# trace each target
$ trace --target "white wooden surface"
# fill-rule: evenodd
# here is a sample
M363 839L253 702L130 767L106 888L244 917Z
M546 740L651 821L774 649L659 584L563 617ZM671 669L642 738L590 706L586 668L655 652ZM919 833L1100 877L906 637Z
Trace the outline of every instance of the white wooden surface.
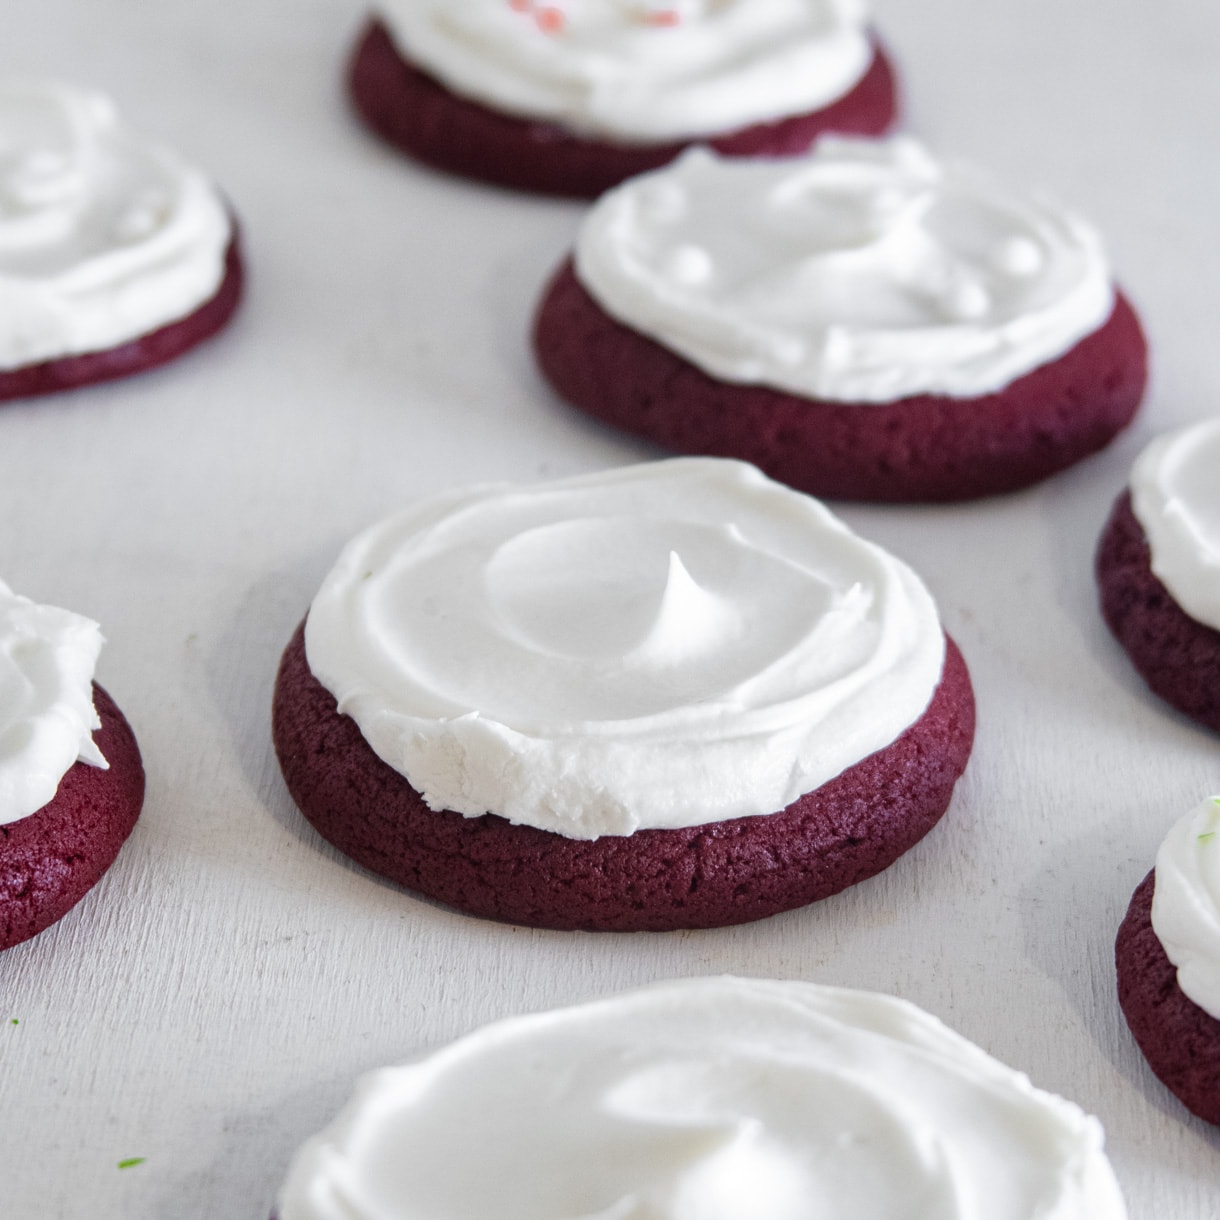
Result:
M336 1111L360 1071L415 1054L487 1020L669 976L726 971L887 989L917 1001L1009 1063L1102 1116L1133 1218L1220 1216L1220 1135L1188 1117L1143 1066L1114 1003L1112 937L1168 823L1220 783L1220 743L1145 695L1098 619L1090 569L1095 536L1137 450L1153 432L1218 410L1220 290L1220 7L1186 0L878 0L880 24L906 73L910 125L940 150L986 163L1015 182L1041 183L1097 220L1155 344L1155 381L1141 421L1111 451L1040 489L993 502L945 509L847 508L845 517L922 571L972 666L980 708L976 754L942 827L886 875L818 906L740 929L671 935L571 936L478 922L410 897L345 863L305 825L287 798L269 746L268 707L276 658L342 540L408 498L473 480L550 477L651 458L657 451L583 420L551 398L532 369L524 336L537 289L567 246L582 209L450 181L404 163L363 135L343 106L339 66L362 13L357 1L11 0L0 40L0 71L57 75L112 91L130 117L211 168L244 218L250 270L249 298L230 332L181 363L134 381L0 410L0 573L19 591L96 616L110 639L99 672L136 727L149 773L145 815L109 877L58 927L0 957L0 1214L7 1220L264 1220L290 1151Z

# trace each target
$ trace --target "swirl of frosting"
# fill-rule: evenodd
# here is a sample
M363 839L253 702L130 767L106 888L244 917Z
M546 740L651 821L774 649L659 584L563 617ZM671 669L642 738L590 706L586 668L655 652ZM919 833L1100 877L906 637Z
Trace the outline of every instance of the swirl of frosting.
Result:
M807 158L725 159L703 149L690 150L671 166L629 181L601 198L587 217L577 240L575 263L580 281L609 315L663 344L721 381L763 385L815 399L876 404L926 393L967 399L993 392L1065 352L1104 323L1113 308L1114 292L1100 239L1090 226L1044 200L1014 196L967 169L941 166L911 139L859 140L823 137Z
M226 208L205 178L164 149L139 140L121 124L108 98L55 83L0 83L0 369L11 369L62 357L114 348L186 316L213 296L221 283L231 227Z
M1220 1020L1220 796L1207 799L1175 823L1157 853L1151 924L1171 963L1177 967L1177 982L1187 997L1213 1017Z
M406 777L431 806L476 816L487 812L579 839L775 812L894 740L926 710L943 668L944 638L931 597L909 568L852 533L815 500L768 480L750 465L714 459L675 459L525 488L483 487L459 491L421 503L369 529L348 545L311 605L305 635L309 666L380 757Z
M1151 568L1183 610L1204 625L1220 631L1220 420L1209 420L1159 437L1146 448L1135 464L1130 481L1133 511L1149 542Z
M890 996L823 986L726 977L667 982L574 1008L507 1020L483 1028L422 1061L369 1074L335 1123L301 1147L277 1202L279 1220L704 1220L862 1220L1123 1220L1125 1211L1096 1119L1000 1063L914 1005Z
M107 765L90 734L101 726L92 701L92 680L103 640L98 624L66 610L37 604L14 593L0 581L0 825L14 822L38 811L53 799L61 779L77 760L106 769Z
M574 132L639 143L652 143L718 133L822 108L847 93L864 75L874 54L865 29L865 0L550 0L545 4L532 0L378 0L378 7L402 53L459 94L515 116L554 122Z

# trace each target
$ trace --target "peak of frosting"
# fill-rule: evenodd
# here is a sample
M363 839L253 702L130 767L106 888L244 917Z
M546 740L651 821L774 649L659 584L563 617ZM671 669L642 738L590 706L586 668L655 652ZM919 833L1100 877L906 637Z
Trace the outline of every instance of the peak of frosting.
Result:
M1220 631L1220 420L1212 419L1171 432L1154 440L1135 463L1131 479L1132 508L1149 541L1151 570L1166 586L1176 602L1189 615L1206 626Z
M299 1150L278 1201L279 1220L674 1220L860 1220L1033 1220L1123 1220L1125 1213L1097 1120L1004 1066L912 1004L888 996L798 982L706 978L664 983L582 1006L499 1022L469 1035L425 1060L367 1076L338 1120Z
M1220 1020L1220 797L1211 797L1201 803L1174 824L1157 853L1151 921L1153 928L1170 961L1177 967L1177 981L1185 995L1215 1019Z
M699 585L688 571L677 548L666 551L666 540L644 519L622 516L614 518L578 518L530 528L500 544L487 562L483 582L489 612L499 624L525 648L554 656L619 663L633 657L638 663L668 665L705 649L712 655L734 615L730 602ZM673 539L691 555L698 542L691 538Z
M931 597L909 568L853 534L818 502L764 478L753 466L714 459L678 459L524 488L474 488L423 502L371 528L348 545L311 606L305 632L309 665L382 759L401 772L432 806L475 816L488 812L580 839L776 812L898 737L926 708L941 674L945 642Z
M1107 319L1115 299L1100 239L1088 225L1044 199L1014 195L971 170L940 164L911 139L863 140L823 137L807 157L775 160L722 158L705 149L692 149L671 166L628 182L603 196L586 218L576 244L576 274L608 314L661 342L722 381L764 384L811 398L869 403L928 393L970 398L991 392L1064 353Z
M731 131L757 123L820 109L847 93L864 75L872 58L863 0L549 0L545 4L529 0L379 0L378 8L403 54L441 80L453 91L510 114L554 122L577 132L647 144Z
M222 279L231 226L224 206L205 178L164 149L136 138L120 121L113 103L107 97L54 82L0 83L0 351L0 370L114 347L184 317L214 295Z
M706 656L723 645L742 625L730 599L707 591L691 577L677 550L670 550L668 559L665 584L656 612L645 638L623 658L628 664L657 665L685 662L693 656Z
M36 812L52 800L63 776L77 760L102 768L108 766L92 740L92 731L100 726L92 701L92 679L103 641L99 626L91 620L59 608L37 604L14 593L0 581L0 824L11 823Z

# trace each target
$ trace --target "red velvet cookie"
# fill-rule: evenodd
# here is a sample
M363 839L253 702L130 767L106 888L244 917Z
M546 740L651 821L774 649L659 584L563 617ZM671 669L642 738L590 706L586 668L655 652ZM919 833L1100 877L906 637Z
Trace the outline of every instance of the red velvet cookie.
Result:
M244 272L237 227L226 251L224 276L215 294L192 312L149 333L113 348L54 359L6 370L0 370L0 401L60 392L135 374L169 362L221 330L229 320L241 299Z
M92 738L110 765L106 770L78 761L63 777L52 800L34 814L0 827L0 950L32 937L64 916L103 876L134 826L143 803L144 772L137 744L128 723L105 690L94 684L94 704L102 724Z
M231 316L241 294L242 263L235 221L221 193L199 169L126 125L110 97L60 82L19 79L0 82L0 194L5 200L0 247L0 294L5 304L0 323L0 401L55 392L140 372L172 359L217 331Z
M452 173L513 188L549 194L593 198L620 181L669 162L694 140L649 144L619 143L577 135L551 122L524 119L505 114L455 94L400 53L383 21L374 17L364 29L350 63L348 81L351 98L364 121L385 140L423 162ZM873 60L865 75L847 94L821 109L699 140L730 156L788 155L803 152L824 132L877 135L891 128L897 114L897 92L893 68L880 46L875 44Z
M275 687L272 736L288 789L304 815L324 837L355 861L401 885L471 914L539 927L614 931L663 930L730 925L755 920L829 896L884 869L925 835L942 816L971 750L975 702L966 666L956 646L948 639L943 673L929 708L898 739L779 812L680 829L642 830L580 841L489 815L473 818L430 809L406 779L376 756L351 718L338 712L335 699L309 671L301 627L284 652Z
M1162 699L1207 727L1220 732L1220 633L1185 613L1152 570L1148 539L1132 509L1129 491L1118 497L1101 537L1096 557L1096 573L1103 615L1107 624L1148 686Z
M544 295L534 322L533 341L540 368L561 397L594 417L654 441L675 452L739 457L795 488L826 498L889 502L962 500L1012 491L1040 481L1101 449L1132 419L1146 383L1146 345L1135 311L1120 293L1108 321L1061 356L986 396L966 399L926 394L881 404L819 401L763 386L735 384L716 379L667 347L610 317L579 282L570 261L560 269Z
M1156 874L1150 873L1135 891L1116 940L1116 960L1119 1003L1133 1035L1154 1073L1196 1116L1220 1125L1220 1023L1187 997L1178 985L1175 966L1170 962L1152 926L1151 913Z

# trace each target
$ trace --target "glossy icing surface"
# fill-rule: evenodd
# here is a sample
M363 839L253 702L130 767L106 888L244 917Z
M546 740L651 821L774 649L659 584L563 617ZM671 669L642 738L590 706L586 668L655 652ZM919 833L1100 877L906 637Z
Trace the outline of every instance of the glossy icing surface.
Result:
M92 679L103 640L98 624L74 613L19 597L0 581L0 825L16 821L38 811L52 799L63 776L78 759L99 767L107 766L90 735L100 724L93 706Z
M576 132L643 143L712 134L821 108L849 91L865 73L872 58L863 0L557 0L553 3L464 0L459 6L440 0L379 0L378 9L403 53L444 82L452 90L510 114L553 121Z
M1171 962L1176 966L1178 983L1185 995L1210 1015L1220 1020L1220 797L1211 797L1199 804L1172 827L1158 852L1151 923Z
M1131 479L1132 508L1148 539L1152 569L1185 612L1206 626L1220 630L1220 420L1210 419L1175 431L1154 440L1135 463Z
M427 500L373 527L349 544L312 604L305 631L309 665L382 759L400 771L432 806L475 816L488 812L577 839L776 812L890 742L923 713L941 674L945 640L931 596L909 568L851 532L817 501L771 481L743 462L680 458L523 488L474 488Z
M279 1220L685 1220L860 1220L1122 1220L1126 1212L1103 1149L1101 1125L1069 1102L1044 1093L918 1008L895 997L810 984L721 977L666 983L574 1008L504 1021L477 1031L421 1062L368 1075L339 1119L299 1151L279 1198Z
M577 276L607 314L671 349L721 381L765 385L815 399L878 404L924 393L969 398L989 393L1061 355L1106 321L1115 295L1099 237L1089 225L1043 198L1012 193L971 169L941 165L912 139L866 140L823 137L807 157L776 159L723 158L697 148L662 170L635 178L603 196L587 216L576 243Z
M0 83L0 370L116 347L188 315L214 295L223 279L225 253L232 236L227 209L207 179L167 150L134 135L122 122L108 97L52 82Z

